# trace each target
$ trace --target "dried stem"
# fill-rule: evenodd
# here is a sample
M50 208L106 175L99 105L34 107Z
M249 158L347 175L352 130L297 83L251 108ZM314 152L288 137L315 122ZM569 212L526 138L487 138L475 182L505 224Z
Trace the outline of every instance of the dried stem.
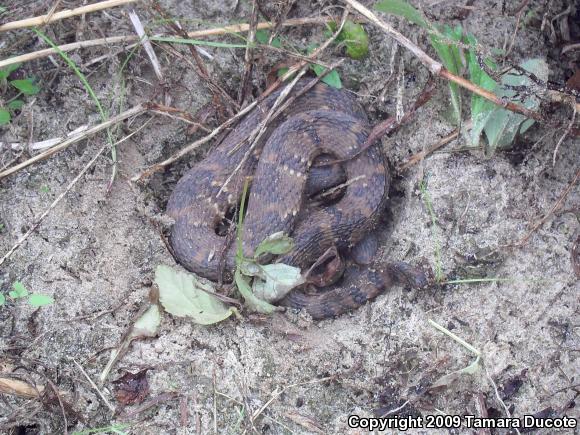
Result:
M47 158L59 151L96 133L106 129L111 126L128 118L142 113L146 110L143 105L140 104L122 113L111 118L104 122L86 130L79 134L72 137L25 161L0 172L0 179L8 176L32 164Z
M253 0L252 5L252 10L250 20L250 27L247 40L247 45L244 59L245 63L244 68L244 74L238 97L238 103L242 106L248 97L254 62L253 61L253 53L256 30L258 14L257 0Z
M139 37L135 35L122 35L77 42L58 46L58 51L67 52L82 48L87 48L96 46L117 44L120 43L133 43L139 41ZM246 32L249 30L249 24L237 24L217 28L187 32L188 38L198 38ZM0 61L0 68L17 63L25 62L49 56L58 52L54 47L45 49L5 59ZM310 18L290 19L282 23L282 26L289 27L307 25L324 24L335 19L327 17L314 17ZM262 22L257 24L256 28L259 30L272 28L274 24L267 22ZM153 35L157 37L163 35Z
M69 9L58 12L50 12L49 14L7 23L0 25L0 32L43 25L52 22L57 21L71 17L123 5L135 2L137 0L107 0L101 2L72 9Z

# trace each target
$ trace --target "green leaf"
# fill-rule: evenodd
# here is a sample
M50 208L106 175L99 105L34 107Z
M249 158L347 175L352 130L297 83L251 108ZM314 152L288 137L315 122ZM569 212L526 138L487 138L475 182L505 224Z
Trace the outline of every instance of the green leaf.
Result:
M440 34L433 33L430 35L431 43L446 69L456 75L460 75L463 64L462 63L460 51L458 45L448 43L447 40L456 41L461 41L462 35L462 29L459 25L454 29L447 25L439 29ZM459 125L461 121L461 116L462 110L460 89L456 83L449 83L450 94L452 110L452 117L455 125Z
M424 28L430 28L429 24L422 15L420 11L404 0L381 0L373 7L378 11L403 17L407 19L407 20Z
M34 84L31 78L25 78L27 79L14 80L10 81L10 84L21 92L26 95L34 95L40 92L40 88Z
M10 122L11 118L11 115L9 111L4 108L1 108L0 106L0 125L4 125Z
M294 244L292 239L288 236L282 232L278 232L269 236L261 242L258 246L255 251L254 258L257 259L261 254L268 253L276 255L285 254L289 252L293 249Z
M472 146L476 147L478 146L483 129L488 121L491 114L496 107L492 102L472 92L471 97L471 112L472 126L470 139ZM481 68L475 50L477 42L473 35L469 34L465 36L465 42L469 44L471 48L467 50L466 56L470 74L470 80L475 84L489 91L493 91L497 85L495 81ZM496 69L496 65L490 60L485 60L486 65L492 69Z
M337 71L334 70L324 76L321 80L328 85L337 89L341 89L342 85L340 77ZM314 64L310 66L317 76L321 76L326 70L326 68L320 65Z
M261 30L257 30L255 36L258 43L266 45L268 44L270 36L270 32L266 30L262 29ZM271 44L270 45L277 48L281 48L281 42L279 38L274 38Z
M534 122L523 115L509 111L500 107L496 107L491 114L484 128L488 143L486 152L489 156L495 149L509 147L513 142L517 134L526 131ZM502 78L501 85L496 93L499 97L513 101L519 102L515 91L505 86L524 86L529 87L533 84L528 77L517 72L505 74ZM520 66L524 69L533 74L541 80L547 81L549 72L548 66L544 59L536 58L524 62ZM540 102L539 98L532 94L523 100L523 106L532 110L538 109Z
M14 299L22 298L28 296L29 293L26 287L19 281L15 281L12 285L13 290L9 292L9 296Z
M18 69L23 64L21 63L14 63L16 64L9 65L6 67L2 69L0 69L0 80L7 79L11 73Z
M7 107L11 110L19 110L23 107L24 103L24 101L20 100L16 99L18 100L14 100L8 103Z
M288 294L292 289L304 282L301 272L299 268L280 263L259 266L261 270L260 279L254 279L253 288L254 295L259 298L271 302L278 301Z
M271 314L276 311L280 310L280 308L276 307L261 299L255 296L248 282L247 278L245 278L238 267L235 272L234 279L239 292L243 297L246 305L253 311L265 314Z
M284 76L289 70L289 68L287 67L282 67L284 68L280 68L277 72L277 77L280 78Z
M4 305L6 300L6 298L4 294L0 293L0 306Z
M35 294L30 295L28 299L28 303L33 306L38 307L53 304L55 300L51 297L46 295L33 293Z
M159 265L156 270L155 275L155 282L159 288L159 295L160 301L166 311L176 316L181 317L186 316L192 318L195 323L207 325L219 322L229 317L233 311L216 297L203 290L211 290L211 287L207 286L196 280L194 276L188 273L174 269L168 266L163 265Z
M344 23L343 28L337 38L337 40L344 43L346 47L346 54L353 59L359 60L365 57L368 53L368 36L362 25L349 20Z

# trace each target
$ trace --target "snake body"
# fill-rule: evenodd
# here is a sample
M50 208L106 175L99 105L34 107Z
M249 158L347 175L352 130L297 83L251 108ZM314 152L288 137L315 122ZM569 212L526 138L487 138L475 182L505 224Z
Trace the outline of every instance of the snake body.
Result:
M216 228L230 210L240 202L244 177L254 174L243 229L244 255L251 256L260 242L268 236L280 231L290 234L294 241L294 249L277 261L306 269L332 246L342 252L355 246L374 228L387 200L390 175L380 147L374 146L361 150L370 130L366 114L357 102L346 93L322 84L318 84L297 98L278 118L269 124L262 140L249 152L248 136L264 119L279 95L279 91L269 96L243 119L206 158L191 169L179 180L168 201L167 212L175 220L170 239L176 259L186 268L216 282L223 271L225 280L231 280L235 265L235 243L228 244L226 238L217 234ZM281 301L281 305L306 310L315 319L332 317L359 306L381 293L392 284L405 282L415 286L424 285L422 275L403 262L352 272L343 282L317 295L294 290ZM349 183L343 196L336 203L321 207L305 207L305 191L312 189L309 171L314 160L322 154L344 161L343 168ZM300 80L295 88L303 89L308 80ZM242 167L234 171L245 155L249 155Z

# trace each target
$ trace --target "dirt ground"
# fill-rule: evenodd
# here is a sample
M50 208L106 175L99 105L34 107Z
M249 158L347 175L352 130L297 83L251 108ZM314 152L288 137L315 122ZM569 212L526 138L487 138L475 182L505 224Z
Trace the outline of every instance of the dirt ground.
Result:
M358 310L335 319L315 322L298 313L232 318L214 326L200 326L164 313L158 337L134 342L98 392L81 371L96 380L141 306L147 301L157 264L175 265L156 227L172 188L183 172L205 156L206 146L140 184L129 180L141 170L170 156L204 134L175 119L148 112L123 123L118 138L144 127L118 147L119 174L108 194L107 187L111 174L111 154L104 153L13 255L0 268L0 291L6 295L18 280L30 291L52 296L56 303L39 308L9 299L0 309L0 375L61 392L61 404L48 391L42 400L0 393L0 429L8 434L65 433L65 415L69 433L171 434L176 433L366 433L347 428L348 415L379 416L394 410L398 416L467 415L498 417L532 415L578 417L579 284L570 258L578 239L580 192L576 183L556 212L550 215L521 248L505 248L526 236L536 222L549 213L579 170L580 140L569 135L561 144L553 166L554 148L564 132L536 124L512 148L486 157L481 150L465 151L466 142L461 138L394 177L386 220L381 226L381 258L439 267L445 279L503 278L486 282L436 285L422 291L395 288ZM127 56L122 44L71 51L93 89L111 115L167 94L170 105L194 114L213 97L194 70L189 50L179 47L180 55L155 45L165 82L160 86L144 50L138 50L128 62L120 85L119 72ZM25 63L19 73L37 77L41 88L9 126L0 128L1 141L29 143L61 136L83 125L100 123L99 113L77 77L57 55ZM0 181L0 255L4 255L35 222L106 141L106 134L97 134ZM427 70L402 47L393 56L393 42L368 23L370 54L362 61L347 59L339 71L347 91L356 93L374 124L396 112L398 70L404 70L403 102L411 103L427 81ZM548 60L551 81L564 84L578 64L578 50L562 55L561 20L568 20L571 35L579 41L580 12L564 14L574 1L525 2L509 59L512 63L539 56ZM516 2L474 1L412 1L434 22L464 26L484 47L498 49L509 46L517 23ZM435 143L454 130L444 115L449 102L446 84L441 80L434 98L406 125L382 142L393 168ZM43 30L59 43L134 33L127 14L132 8L152 31L164 31L154 10L143 2L52 23ZM162 1L161 5L190 30L248 20L251 3L228 0ZM213 59L204 58L210 76L236 96L243 76L244 49L204 47ZM112 379L146 368L150 391L144 403L123 408L113 395ZM47 47L30 30L0 34L1 59ZM428 388L441 377L468 366L476 356L435 328L428 320L438 322L481 352L484 367L435 389ZM316 25L283 29L283 40L301 48L324 41L323 27ZM47 13L53 1L12 2L1 22ZM253 85L254 96L264 89L266 75L284 55L264 50L257 56ZM299 2L288 12L289 19L342 12L331 2ZM425 33L400 18L381 16L424 49L431 50ZM1 167L29 158L29 151L15 151L0 148ZM571 111L553 104L544 108L552 118L568 124ZM465 429L411 430L406 433L476 433ZM329 62L344 56L335 44L322 57ZM59 7L74 8L87 2L63 1ZM492 250L496 252L478 263L470 260ZM114 417L102 397L119 410ZM235 37L211 39L239 43Z

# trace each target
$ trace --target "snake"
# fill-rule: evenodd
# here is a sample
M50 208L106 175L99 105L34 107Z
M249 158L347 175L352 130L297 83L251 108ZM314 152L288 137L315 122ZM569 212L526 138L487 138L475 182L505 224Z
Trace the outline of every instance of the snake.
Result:
M355 98L348 93L322 83L307 87L309 79L299 79L294 88L294 99L276 118L265 124L263 135L252 145L251 137L257 126L261 126L282 92L278 90L266 97L240 121L204 159L194 165L177 182L167 202L167 213L174 221L169 239L175 259L187 269L212 281L231 281L236 267L236 245L217 231L230 212L238 207L243 193L244 179L252 177L243 225L243 254L251 258L256 247L267 237L279 232L291 235L293 242L293 250L280 256L276 261L305 270L332 247L342 254L365 245L377 225L387 203L391 174L380 144L362 148L371 131L367 115ZM330 318L360 307L394 285L425 286L427 277L420 270L403 262L379 263L370 258L363 266L350 266L343 280L315 292L302 288L293 290L276 303L288 308L306 311L315 320ZM322 190L327 186L337 183L341 176L347 179L341 198L328 204L307 206L309 192ZM319 169L313 165L325 156L341 162L339 171L328 165Z

